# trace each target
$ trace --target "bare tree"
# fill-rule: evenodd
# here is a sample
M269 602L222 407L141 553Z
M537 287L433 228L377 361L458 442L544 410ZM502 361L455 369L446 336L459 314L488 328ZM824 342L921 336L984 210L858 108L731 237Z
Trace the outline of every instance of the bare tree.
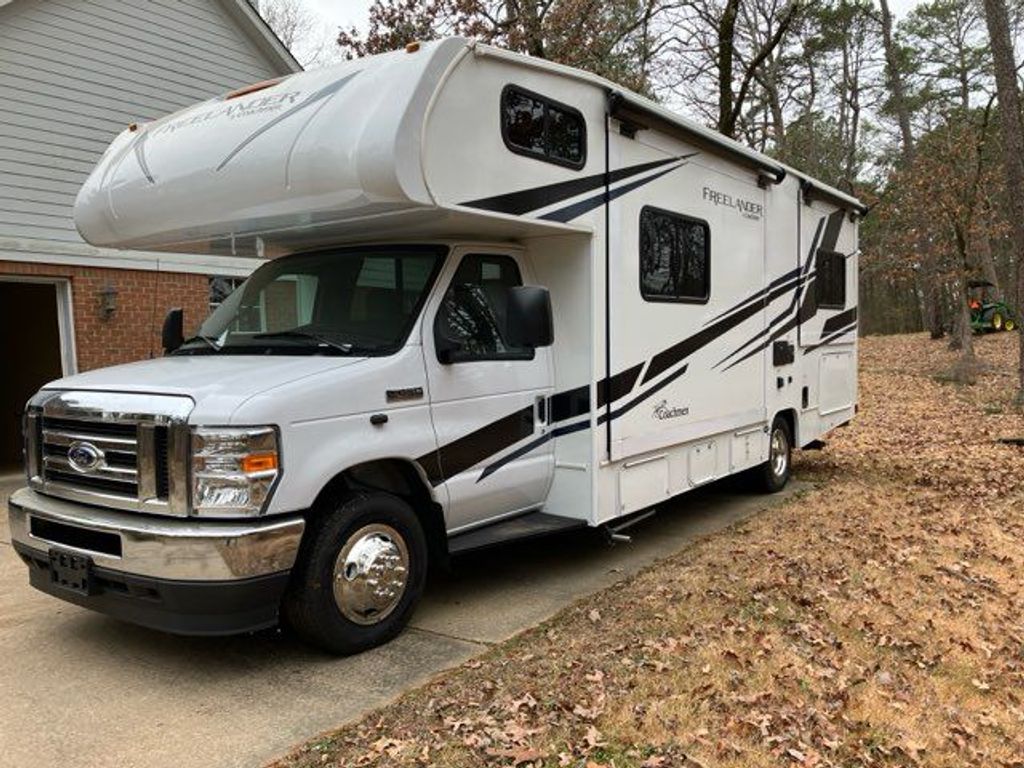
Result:
M1018 297L1024 297L1024 197L1024 123L1014 50L1010 30L1010 17L1005 0L983 0L986 20L994 63L1003 139L1005 173L1007 182L1007 194L1012 214L1012 244L1016 260ZM1020 336L1018 402L1024 405L1024 332Z
M888 0L879 0L881 11L881 25L886 63L886 78L890 93L889 97L892 111L896 117L900 132L903 163L908 164L913 161L913 138L911 128L910 112L907 100L901 54L893 35L893 19Z
M301 0L253 0L254 7L282 42L304 66L326 64L334 55L333 36L328 25Z
M344 55L350 58L393 50L413 40L428 40L454 34L473 37L516 51L589 70L637 91L650 91L650 63L663 47L659 37L666 27L657 23L660 15L678 0L375 0L370 9L366 32L353 29L340 31L337 42Z

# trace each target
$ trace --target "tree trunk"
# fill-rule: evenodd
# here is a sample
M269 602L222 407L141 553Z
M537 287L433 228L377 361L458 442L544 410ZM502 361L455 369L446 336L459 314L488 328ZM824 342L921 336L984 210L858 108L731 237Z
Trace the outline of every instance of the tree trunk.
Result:
M940 280L933 270L929 269L926 275L926 280L928 287L928 320L927 325L929 330L930 338L934 340L941 339L945 334L945 328L943 320L942 295L942 288Z
M972 250L983 277L995 287L991 291L992 297L1001 300L1005 300L1005 295L1002 289L992 252L991 243L988 227L988 213L983 210L978 213L978 223L973 234L974 244Z
M1018 296L1024 296L1024 270L1021 263L1024 259L1024 124L1021 113L1021 99L1017 79L1014 53L1010 31L1009 16L1005 0L984 0L985 13L994 63L1002 128L1005 159L1005 169L1008 185L1007 193L1011 210L1012 235L1011 242L1016 261ZM1024 333L1021 333L1018 366L1019 382L1018 401L1024 404Z
M780 157L786 157L786 124L784 112L779 95L778 80L778 71L779 65L777 61L771 65L768 74L768 81L765 87L765 93L771 117L772 131L776 150Z
M905 86L900 61L893 36L893 21L889 6L888 0L880 0L884 53L885 51L887 83L891 93L891 101L896 115L901 137L902 160L905 166L909 166L913 159L914 150L910 114L907 104Z
M718 73L719 107L718 130L726 136L733 137L735 126L733 103L733 57L739 0L728 0L718 26Z

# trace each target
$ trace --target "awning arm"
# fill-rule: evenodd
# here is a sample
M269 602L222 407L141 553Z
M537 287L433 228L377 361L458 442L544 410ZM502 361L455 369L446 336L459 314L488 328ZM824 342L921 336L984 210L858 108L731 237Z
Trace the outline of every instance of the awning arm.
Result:
M758 174L759 183L763 186L765 182L776 184L781 183L786 176L786 169L768 158L712 130L688 121L683 121L668 111L653 104L646 103L620 91L610 91L608 99L609 115L631 129L651 129L682 140L704 151L744 165Z
M827 203L841 209L846 210L852 215L864 218L870 212L870 207L865 205L855 198L838 191L805 178L800 178L800 186L803 199L807 205L816 200Z

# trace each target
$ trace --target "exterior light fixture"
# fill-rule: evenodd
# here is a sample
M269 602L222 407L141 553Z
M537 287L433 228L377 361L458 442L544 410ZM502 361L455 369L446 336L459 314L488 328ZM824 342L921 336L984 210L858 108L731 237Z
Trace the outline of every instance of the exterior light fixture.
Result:
M117 309L117 299L118 291L113 285L108 283L99 291L100 307L100 312L102 319L107 320L111 318Z

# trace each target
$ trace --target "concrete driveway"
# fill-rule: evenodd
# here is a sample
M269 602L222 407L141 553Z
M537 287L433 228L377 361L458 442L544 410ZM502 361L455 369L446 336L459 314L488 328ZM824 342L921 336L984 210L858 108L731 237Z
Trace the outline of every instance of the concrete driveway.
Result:
M611 547L589 532L515 545L458 560L454 573L433 579L411 628L386 646L353 658L330 658L277 631L226 639L179 638L127 625L64 603L28 588L26 569L10 548L5 499L21 483L18 477L0 483L0 765L145 766L149 768L220 768L261 765L303 739L352 719L516 633L547 618L576 599L613 584L697 538L754 513L794 492L771 497L748 495L730 485L714 486L686 495L631 531L634 542Z

